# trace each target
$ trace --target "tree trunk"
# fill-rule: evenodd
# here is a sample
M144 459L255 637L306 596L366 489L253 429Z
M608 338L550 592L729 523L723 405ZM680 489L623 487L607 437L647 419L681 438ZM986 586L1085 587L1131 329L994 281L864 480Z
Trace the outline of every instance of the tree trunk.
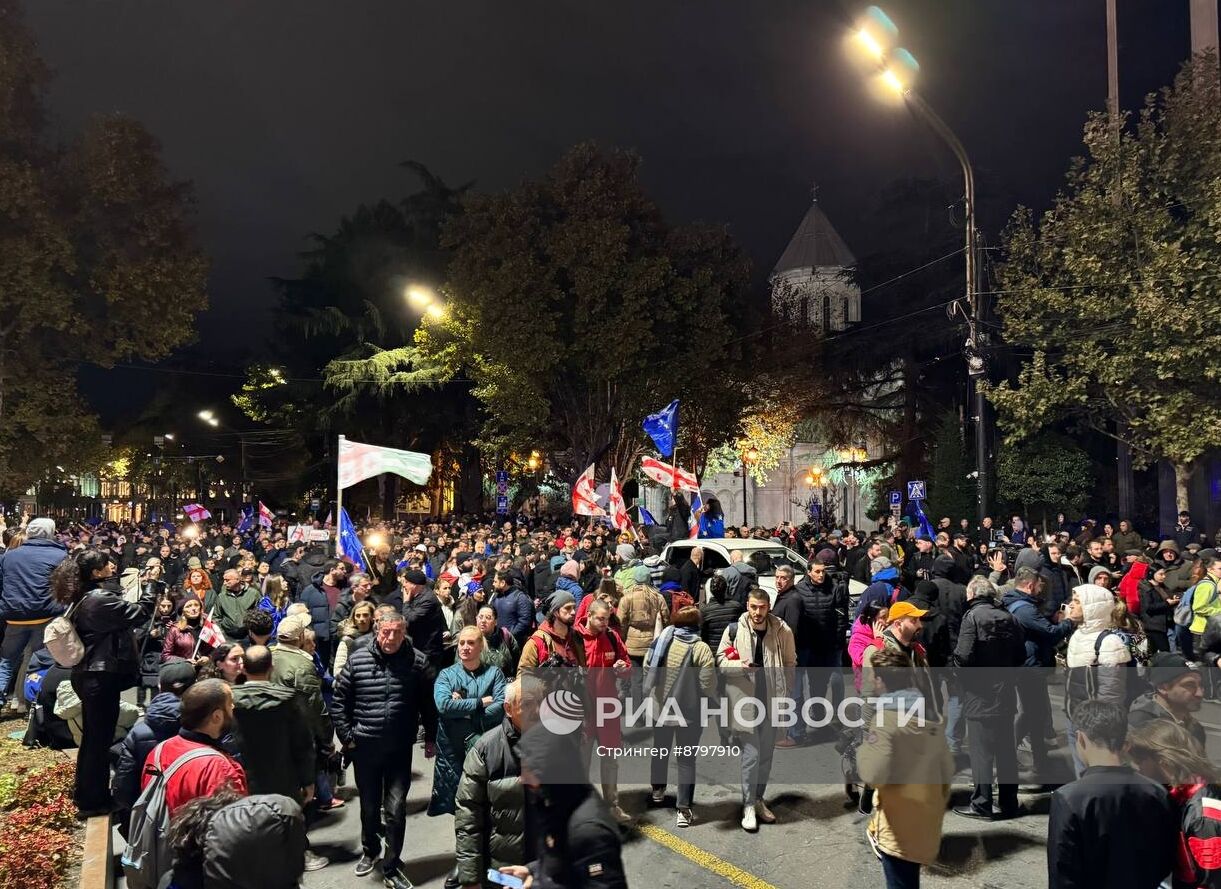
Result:
M1196 466L1194 461L1186 464L1176 463L1172 464L1175 470L1176 488L1176 503L1178 511L1190 511L1190 490L1191 482Z
M456 494L455 511L462 513L477 513L483 510L483 472L480 449L467 442L462 449L458 488Z

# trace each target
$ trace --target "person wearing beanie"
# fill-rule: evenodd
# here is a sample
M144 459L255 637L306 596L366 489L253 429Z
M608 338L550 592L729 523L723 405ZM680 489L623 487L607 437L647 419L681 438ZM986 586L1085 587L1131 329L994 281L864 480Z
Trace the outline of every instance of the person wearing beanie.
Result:
M626 564L637 558L636 549L632 544L626 543L616 545L615 553L621 563Z
M542 664L557 656L566 664L576 668L584 668L586 657L582 638L574 629L576 610L575 599L569 592L558 591L545 598L543 611L544 617L537 630L525 641L518 667L519 673L531 674Z
M585 593L579 582L580 572L580 563L570 558L561 566L559 574L555 582L555 591L570 594L578 608Z
M1193 715L1201 709L1204 695L1202 674L1196 666L1189 664L1180 653L1157 652L1150 661L1147 678L1153 690L1134 699L1129 712L1129 724L1132 729L1156 719L1164 719L1176 723L1187 731L1205 748L1206 734L1204 727Z
M315 667L312 655L304 649L306 632L313 624L309 612L286 615L276 627L277 644L272 648L272 668L269 678L271 682L296 690L307 716L316 744L320 748L332 743L333 727L322 693L321 681Z
M836 566L838 562L838 557L836 551L829 546L818 551L815 557L816 561L821 564L830 568Z
M144 716L139 719L117 747L118 753L111 787L117 813L117 823L122 834L126 836L129 819L126 814L139 796L141 773L149 754L157 744L177 734L179 730L180 697L196 680L195 667L190 661L175 657L162 664L158 674L159 692L150 702Z

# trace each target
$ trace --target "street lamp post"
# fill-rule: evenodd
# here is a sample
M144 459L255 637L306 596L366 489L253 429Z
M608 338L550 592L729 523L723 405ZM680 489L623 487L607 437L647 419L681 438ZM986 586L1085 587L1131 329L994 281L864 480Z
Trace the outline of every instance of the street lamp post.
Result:
M742 468L743 490L742 512L743 518L741 523L745 526L749 526L747 510L747 477L749 473L749 467L758 460L759 454L757 448L751 447L744 452L742 458ZM757 516L757 506L756 508L756 518Z
M892 57L914 69L919 69L912 55L902 48L891 53L885 47L886 36L893 37L897 32L889 18L875 6L869 10L874 22L881 22L883 34L881 39L864 26L857 31L857 42L877 63L882 81L916 111L952 152L961 166L964 182L965 234L965 311L956 301L951 307L950 316L961 315L967 326L964 351L969 379L975 390L977 517L981 523L987 512L989 496L987 473L986 399L980 384L988 374L983 338L985 311L977 280L977 243L975 186L973 166L960 139L923 97L901 78L892 64Z

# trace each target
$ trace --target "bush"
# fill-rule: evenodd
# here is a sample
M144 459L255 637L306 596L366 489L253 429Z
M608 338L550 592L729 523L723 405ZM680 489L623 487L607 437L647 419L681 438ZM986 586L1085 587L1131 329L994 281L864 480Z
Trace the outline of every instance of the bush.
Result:
M0 889L58 889L71 861L75 856L73 833L76 827L76 810L72 797L75 767L72 762L61 762L37 771L21 770L19 774L7 773L0 775L0 807L7 810L0 818Z
M14 823L11 815L0 828L0 889L56 889L68 867L73 845L73 837L67 831L45 828L34 829Z
M45 769L22 777L13 795L12 808L24 809L43 804L47 804L63 798L72 799L74 786L75 764L65 761Z

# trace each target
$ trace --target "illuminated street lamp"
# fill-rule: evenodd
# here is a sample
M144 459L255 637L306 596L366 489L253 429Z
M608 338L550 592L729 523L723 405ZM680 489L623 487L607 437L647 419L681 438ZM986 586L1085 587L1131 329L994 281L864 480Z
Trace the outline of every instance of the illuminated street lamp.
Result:
M742 522L743 526L748 525L747 506L747 477L749 473L749 467L755 464L759 458L759 451L753 446L744 451L742 458L742 472L743 490L742 511L743 517Z
M977 284L977 246L974 170L966 151L959 138L923 98L912 89L910 82L920 68L910 51L900 48L891 49L899 32L891 19L879 7L871 6L850 41L867 57L875 73L876 81L918 113L942 140L959 161L964 179L965 239L965 308L957 302L951 304L950 317L959 316L967 323L967 333L963 350L969 379L975 387L977 512L980 522L987 513L988 499L987 479L986 400L980 384L988 371L983 342L984 306Z

